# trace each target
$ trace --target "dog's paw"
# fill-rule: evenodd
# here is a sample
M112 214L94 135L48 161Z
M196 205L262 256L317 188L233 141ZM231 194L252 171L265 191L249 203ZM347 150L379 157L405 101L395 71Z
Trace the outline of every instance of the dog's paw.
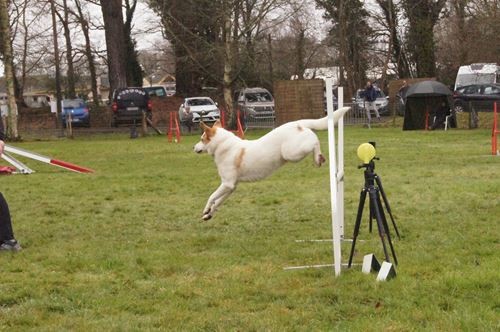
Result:
M319 167L321 167L326 161L325 157L321 154L319 154L316 161L316 165Z
M207 213L208 214L204 214L202 217L202 220L205 221L207 221L211 219L212 217L212 215Z

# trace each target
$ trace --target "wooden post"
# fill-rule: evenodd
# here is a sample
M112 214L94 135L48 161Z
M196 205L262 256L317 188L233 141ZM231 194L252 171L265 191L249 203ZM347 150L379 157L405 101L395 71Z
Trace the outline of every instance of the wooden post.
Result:
M146 112L143 111L142 113L141 130L141 134L143 137L147 135L147 119Z
M66 117L66 121L67 135L69 138L73 138L72 121L72 113L70 112L68 112Z

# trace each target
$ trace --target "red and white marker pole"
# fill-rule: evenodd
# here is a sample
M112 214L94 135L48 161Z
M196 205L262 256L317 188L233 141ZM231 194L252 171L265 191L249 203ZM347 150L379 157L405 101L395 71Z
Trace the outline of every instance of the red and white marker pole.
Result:
M5 144L4 149L5 151L45 163L60 167L68 170L80 173L92 173L95 172L91 169L87 168L67 162L55 159L25 150L20 148L14 147Z

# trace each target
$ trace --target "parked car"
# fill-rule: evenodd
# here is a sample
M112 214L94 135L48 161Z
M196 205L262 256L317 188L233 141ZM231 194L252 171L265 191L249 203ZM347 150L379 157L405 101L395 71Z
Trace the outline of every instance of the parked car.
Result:
M454 101L453 108L455 112L470 111L470 107L473 106L477 109L481 109L487 111L491 111L493 108L493 102L495 101L500 102L500 84L478 84L474 85L470 85L461 87L454 91L453 97Z
M152 117L152 104L149 98L149 96L145 89L141 87L128 87L124 88L116 89L113 94L112 109L113 113L112 122L112 126L117 126L120 124L141 123L144 111L150 120Z
M365 102L364 95L365 89L358 89L354 98L352 98L353 106L353 112L354 116L362 116L365 112ZM375 88L377 95L377 97L375 101L375 105L380 115L384 115L388 113L388 98L381 89Z
M179 117L181 122L186 120L186 113L189 112L192 114L192 121L196 123L200 122L201 119L204 122L214 122L220 118L220 111L217 104L209 97L192 97L188 98L185 98L183 103L179 106Z
M86 102L82 99L64 99L62 102L62 106L61 121L64 128L67 124L68 115L71 114L71 122L72 126L76 125L80 125L90 127L90 110Z
M262 119L275 119L275 104L274 99L272 95L267 89L263 88L255 87L257 88L245 88L240 91L236 92L236 97L235 99L239 108L244 113L247 118Z

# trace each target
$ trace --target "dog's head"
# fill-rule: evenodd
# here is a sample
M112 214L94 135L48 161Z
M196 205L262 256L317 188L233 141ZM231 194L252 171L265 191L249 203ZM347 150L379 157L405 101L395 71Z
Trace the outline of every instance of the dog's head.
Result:
M222 128L221 124L219 120L217 120L212 127L207 126L207 125L202 122L200 122L200 128L203 129L203 133L201 136L201 140L194 147L194 152L198 153L207 152L208 152L209 146L216 134L218 128Z

